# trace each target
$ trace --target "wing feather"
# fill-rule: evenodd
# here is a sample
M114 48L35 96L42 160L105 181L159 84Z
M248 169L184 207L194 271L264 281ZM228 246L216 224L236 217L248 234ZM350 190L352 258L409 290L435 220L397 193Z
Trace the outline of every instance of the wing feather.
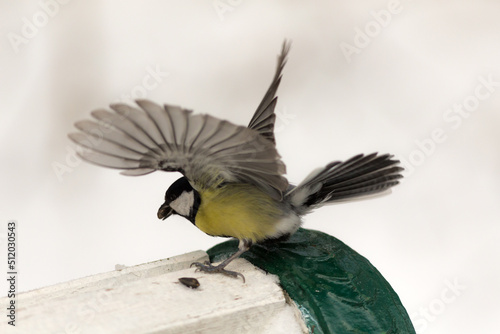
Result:
M130 119L125 117L122 115L113 113L103 109L92 111L91 115L100 122L96 130L101 132L100 133L106 132L106 129L113 128L122 133L126 135L130 138L135 141L146 149L149 150L157 145L150 135Z
M279 200L289 185L284 175L286 169L273 143L261 135L258 131L244 127L207 115L193 115L192 111L169 105L161 106L146 100L137 100L140 109L123 104L114 104L110 106L115 113L101 109L90 113L97 121L85 120L74 124L81 132L69 134L70 139L83 148L79 154L83 159L98 165L125 170L121 174L134 176L148 174L155 170L178 171L182 173L198 187L212 187L224 182L242 182L254 184Z
M147 146L136 140L135 140L125 133L112 128L106 130L107 134L106 139L114 143L120 144L130 150L135 152L144 154L148 151ZM89 120L86 120L75 123L75 127L82 131L82 132L99 140L104 139L102 134L103 128L97 123Z
M274 145L275 141L274 132L274 127L276 116L274 112L277 101L276 93L281 81L282 71L287 61L287 56L290 49L290 44L285 40L282 46L281 54L279 56L276 71L272 82L261 102L257 108L251 120L248 125L248 128L253 129L259 132L261 136L272 142Z

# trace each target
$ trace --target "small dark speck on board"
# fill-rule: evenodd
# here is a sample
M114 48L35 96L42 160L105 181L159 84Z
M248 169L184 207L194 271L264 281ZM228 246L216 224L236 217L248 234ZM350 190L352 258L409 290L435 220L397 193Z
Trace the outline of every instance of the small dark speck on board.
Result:
M187 277L182 277L178 279L180 283L181 283L187 287L194 289L198 288L200 285L199 281L195 278Z

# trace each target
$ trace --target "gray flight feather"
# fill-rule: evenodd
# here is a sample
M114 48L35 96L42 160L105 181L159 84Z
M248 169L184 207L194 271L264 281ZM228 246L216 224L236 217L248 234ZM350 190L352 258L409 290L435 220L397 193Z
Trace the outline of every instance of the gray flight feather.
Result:
M282 75L282 71L287 61L287 55L290 49L290 44L285 40L282 47L281 53L278 58L277 68L273 80L271 84L249 123L248 128L256 130L264 137L275 144L274 129L275 120L276 116L274 112L277 102L276 93L280 83Z
M123 104L114 104L110 106L113 112L101 109L90 113L98 121L86 120L74 124L81 132L69 134L70 138L83 148L79 154L85 160L98 165L125 170L121 174L137 176L147 174L157 170L182 172L195 187L208 188L223 182L243 182L256 185L277 199L281 199L289 183L283 175L286 171L274 144L255 130L233 124L208 115L194 114L190 111L176 106L167 105L163 107L147 100L137 100L138 108Z

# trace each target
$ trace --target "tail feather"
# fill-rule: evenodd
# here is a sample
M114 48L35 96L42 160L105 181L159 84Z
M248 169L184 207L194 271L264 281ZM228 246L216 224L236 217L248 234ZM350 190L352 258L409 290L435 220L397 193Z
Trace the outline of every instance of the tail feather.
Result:
M349 199L353 199L369 195L380 193L398 184L399 180L403 176L399 173L404 169L398 165L399 160L393 160L391 155L387 154L381 155L374 153L366 156L361 154L353 157L343 162L337 161L315 171L300 184L289 191L286 195L288 201L300 212L305 212L322 204Z

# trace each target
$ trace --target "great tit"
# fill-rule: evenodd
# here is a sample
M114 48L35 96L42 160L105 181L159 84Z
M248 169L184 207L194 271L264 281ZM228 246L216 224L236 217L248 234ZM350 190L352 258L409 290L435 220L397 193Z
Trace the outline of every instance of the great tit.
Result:
M193 263L201 271L244 277L238 272L226 270L226 266L256 243L287 238L301 226L301 217L315 209L326 204L381 193L398 184L403 169L391 155L374 153L366 155L360 154L345 161L335 161L315 170L297 186L291 185L284 176L286 169L276 149L274 132L276 97L290 45L285 41L278 59L277 68L272 82L247 127L236 125L209 115L195 114L178 106L168 105L161 106L147 100L135 100L139 108L120 103L109 105L113 112L103 109L95 110L91 114L96 120L83 120L74 124L81 132L69 134L70 138L82 148L79 153L81 158L97 165L125 170L121 174L133 176L144 175L157 170L181 172L183 176L173 183L166 192L164 201L157 213L158 218L163 220L174 214L184 217L206 234L240 239L238 251L218 265Z

